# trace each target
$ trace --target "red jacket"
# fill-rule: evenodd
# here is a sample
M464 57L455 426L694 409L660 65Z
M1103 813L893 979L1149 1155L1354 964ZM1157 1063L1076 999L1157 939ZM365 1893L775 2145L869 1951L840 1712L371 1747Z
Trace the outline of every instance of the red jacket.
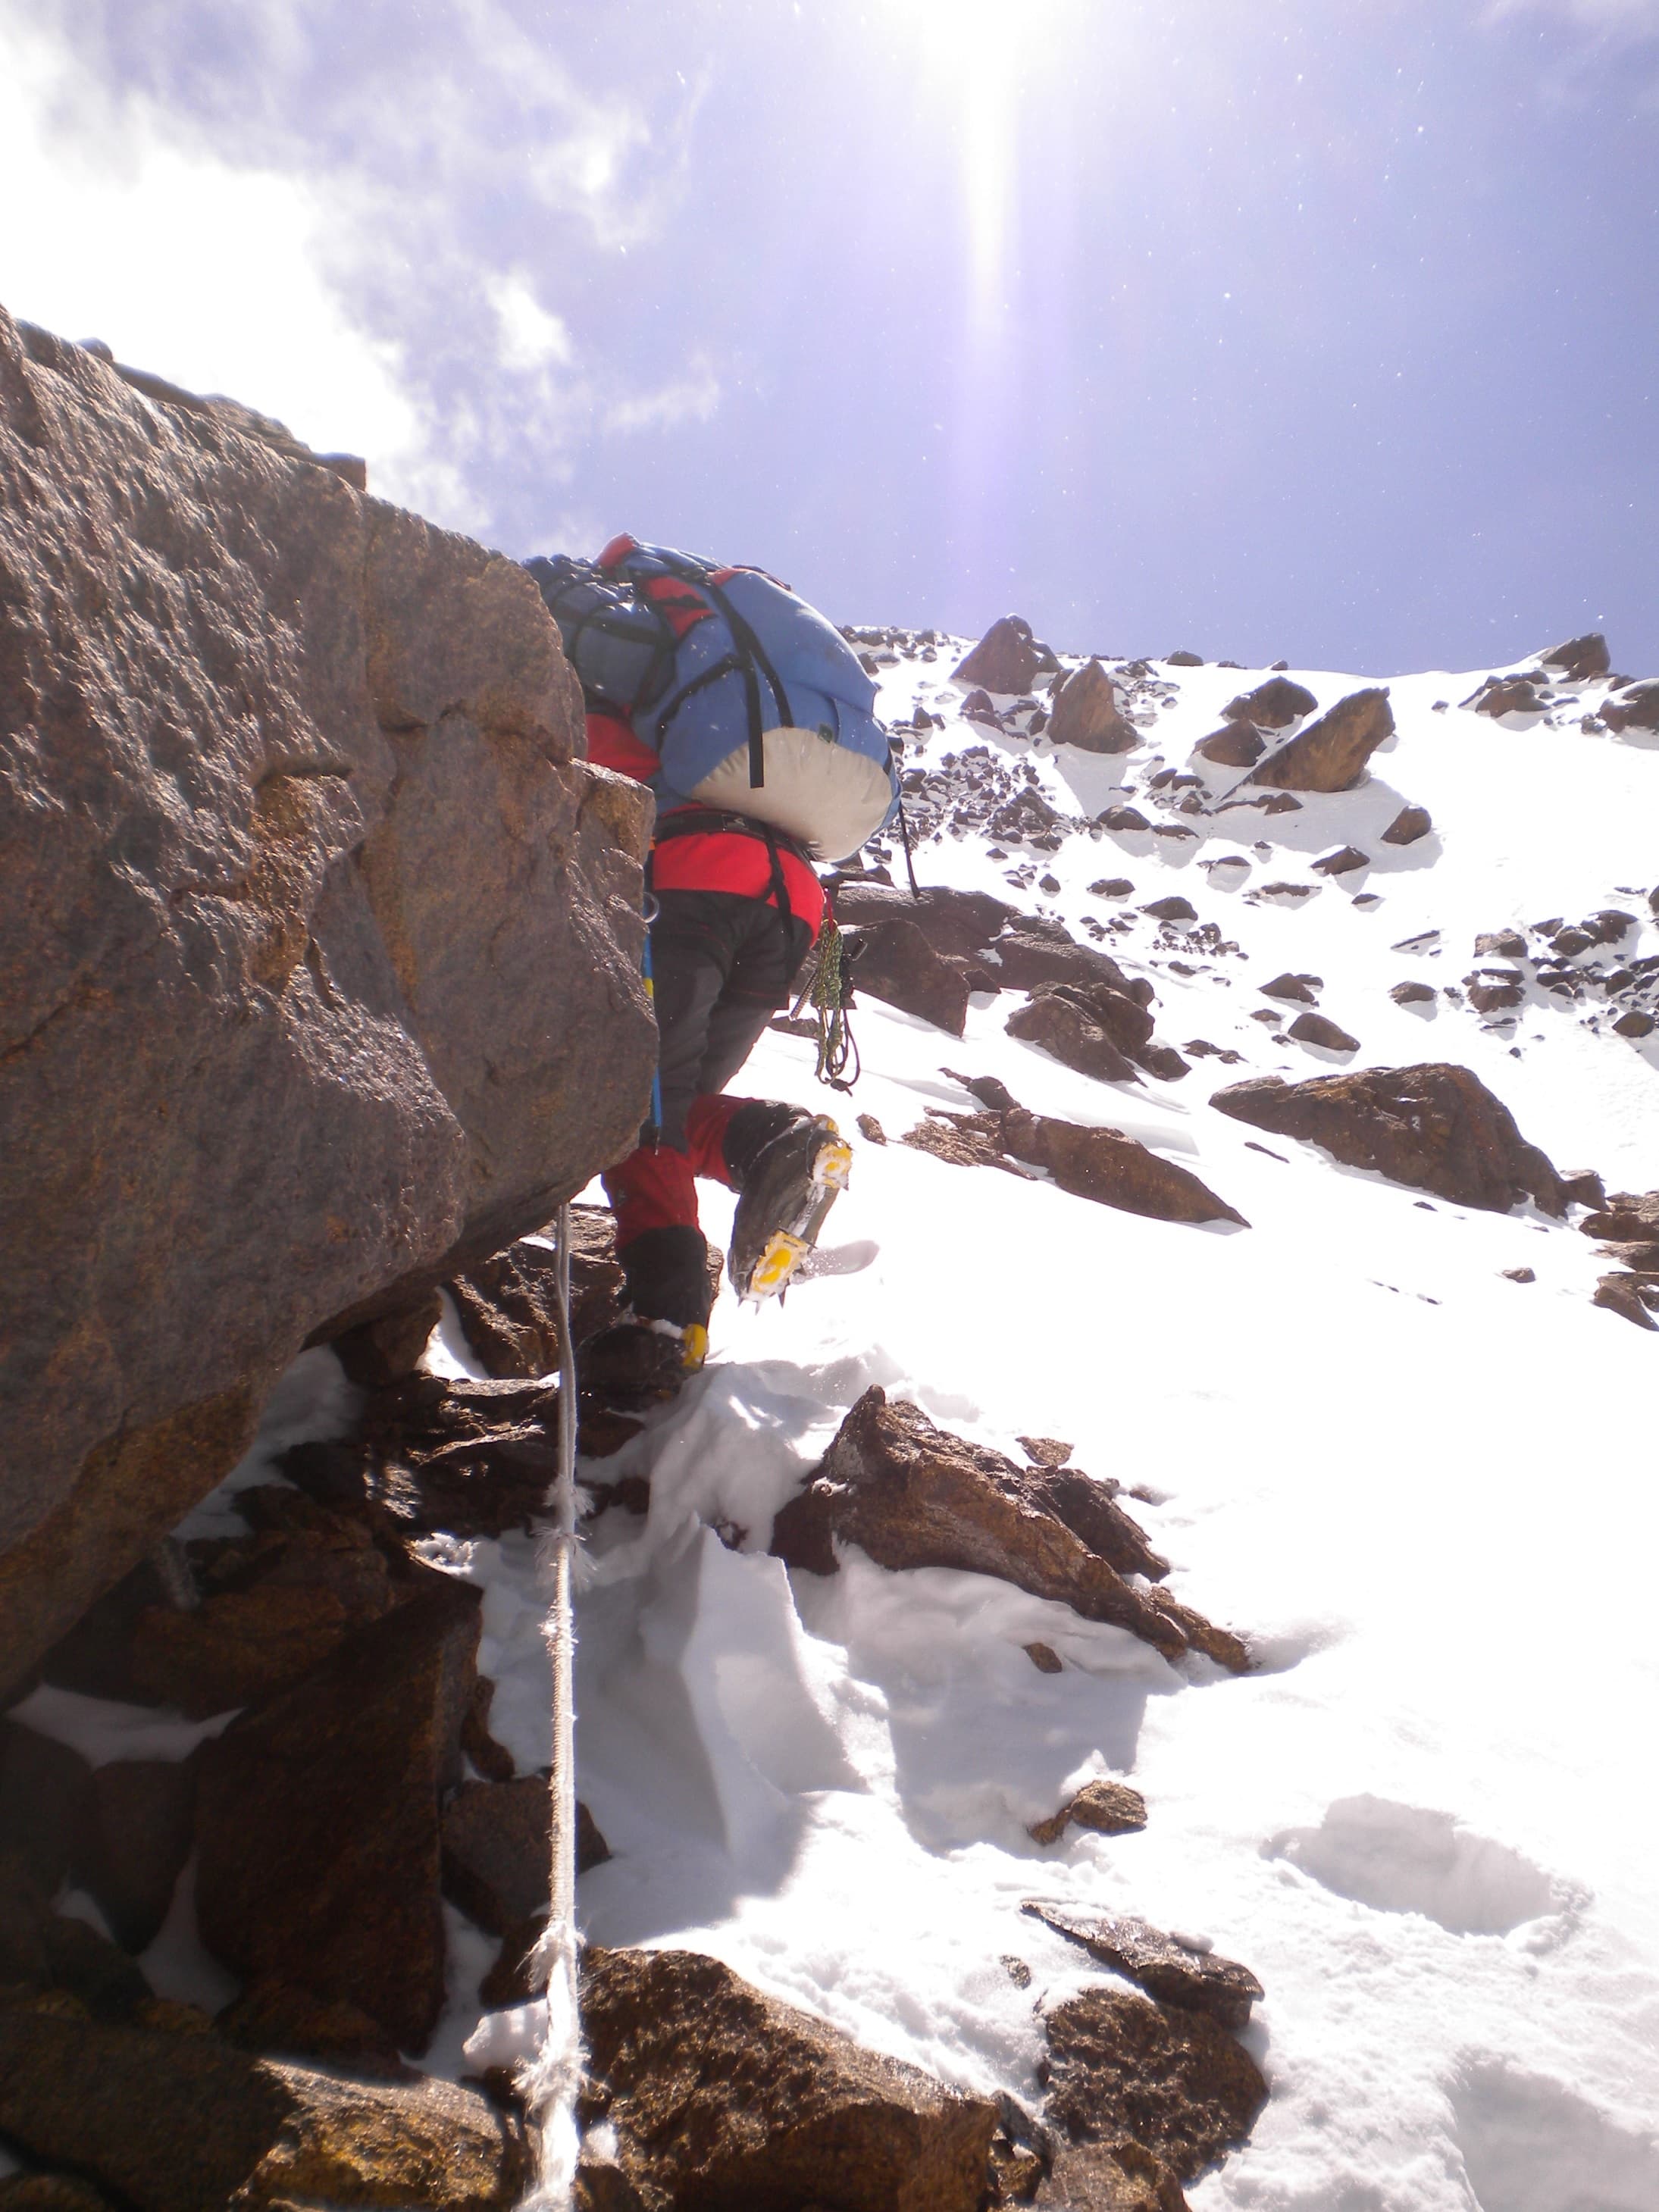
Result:
M673 821L676 810L661 819L652 861L652 881L656 890L707 890L733 893L777 904L773 868L775 849L792 914L808 925L816 943L825 910L825 893L813 867L780 836L771 842L759 823L750 829L718 829L664 836L663 830ZM659 761L623 718L592 711L586 717L588 757L599 764L644 782L657 772Z

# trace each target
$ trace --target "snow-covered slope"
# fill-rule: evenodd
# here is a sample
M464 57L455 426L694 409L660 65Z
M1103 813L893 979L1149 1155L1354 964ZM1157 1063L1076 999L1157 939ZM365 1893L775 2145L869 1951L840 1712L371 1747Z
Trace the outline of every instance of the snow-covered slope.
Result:
M1124 684L1142 742L1130 755L1091 756L957 718L953 641L883 661L884 708L926 775L977 745L1073 824L1052 852L943 828L916 852L924 882L989 889L1092 937L1155 986L1159 1037L1212 1046L1178 1082L1096 1083L1004 1033L1018 994L977 995L960 1041L867 997L854 1016L865 1072L850 1112L814 1085L810 1043L769 1033L739 1087L876 1118L826 1238L842 1260L770 1310L717 1310L709 1368L602 1473L649 1473L650 1512L594 1519L580 1614L580 1790L616 1855L582 1879L581 1913L595 1942L687 1945L951 2081L1035 2096L1042 2009L1100 1971L1018 1911L1033 1893L1142 1916L1249 1962L1267 1990L1246 2039L1273 2087L1250 2146L1188 2191L1202 2212L1650 2212L1659 2203L1659 1888L1652 1872L1653 1565L1659 1547L1651 1439L1659 1343L1589 1299L1607 1264L1570 1224L1432 1200L1216 1113L1209 1093L1243 1077L1449 1059L1473 1068L1561 1169L1598 1168L1612 1190L1659 1184L1659 1042L1613 1036L1598 987L1560 997L1528 981L1517 1018L1481 1018L1459 1000L1478 933L1620 908L1636 918L1602 970L1657 953L1659 757L1581 730L1576 714L1510 726L1458 708L1477 678L1431 672L1390 687L1398 729L1360 788L1282 811L1179 812L1186 786L1152 791L1258 672L1152 665ZM890 1574L853 1553L835 1579L790 1575L765 1553L772 1517L872 1382L959 1433L1018 1456L1018 1435L1064 1438L1077 1465L1130 1487L1178 1597L1249 1637L1259 1667L1237 1679L1199 1659L1172 1667L1126 1635L986 1577L939 1570ZM946 1069L998 1077L1033 1110L1121 1128L1193 1169L1252 1225L1184 1227L1105 1210L1037 1180L951 1165L896 1142L932 1106L972 1108ZM527 1769L548 1755L541 1591L527 1539L429 1548L488 1589L483 1666L499 1680L491 1725ZM1148 1801L1145 1832L1037 1846L1025 1832L1087 1777L1127 1776ZM1291 1044L1258 986L1285 970L1317 975L1319 1006L1360 1042L1345 1056ZM455 1996L434 2058L459 2068L493 1946L455 1919ZM1408 801L1431 810L1432 834L1396 848L1379 836ZM1121 803L1184 838L1089 825ZM1176 891L1199 919L1164 928L1139 909ZM1311 862L1351 842L1370 866L1327 879ZM1327 707L1359 679L1293 671ZM1401 1006L1389 988L1415 978L1437 995ZM713 1192L704 1224L722 1237L731 1200ZM1037 1640L1065 1662L1041 1674L1022 1648ZM453 1335L428 1358L465 1366ZM915 734L918 702L945 721Z

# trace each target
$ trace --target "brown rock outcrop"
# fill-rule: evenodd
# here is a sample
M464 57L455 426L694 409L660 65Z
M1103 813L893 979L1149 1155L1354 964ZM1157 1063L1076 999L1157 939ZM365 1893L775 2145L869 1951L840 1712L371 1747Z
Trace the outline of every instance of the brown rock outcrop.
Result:
M1031 1824L1027 1830L1034 1840L1045 1846L1059 1840L1069 1826L1075 1826L1093 1832L1115 1835L1140 1832L1147 1826L1145 1798L1129 1785L1101 1778L1089 1783L1051 1817ZM1060 1671L1057 1660L1053 1671Z
M1542 714L1547 703L1537 688L1537 679L1534 675L1522 674L1502 678L1490 675L1462 705L1474 712L1495 719L1511 713Z
M915 1407L872 1387L851 1409L813 1479L776 1516L770 1549L792 1566L822 1575L838 1571L836 1542L856 1544L878 1565L893 1569L943 1565L994 1576L1034 1595L1066 1603L1084 1618L1120 1626L1172 1659L1188 1649L1203 1650L1237 1672L1249 1669L1249 1655L1240 1639L1208 1624L1155 1588L1142 1590L1125 1579L1093 1544L1088 1522L1066 1510L1066 1498L1044 1488L1042 1470L1021 1469L1000 1455L939 1430Z
M1004 1143L1015 1158L1047 1169L1061 1189L1130 1213L1159 1220L1193 1223L1225 1221L1248 1227L1243 1217L1207 1188L1194 1174L1115 1129L1087 1127L1021 1111L1004 1116Z
M1249 773L1249 782L1281 790L1333 793L1351 789L1363 779L1370 757L1393 732L1395 725L1386 687L1370 687L1349 695L1272 753Z
M1240 2029L1248 2025L1254 2003L1265 1995L1261 1984L1250 1970L1236 1961L1194 1948L1133 1917L1091 1915L1061 1904L1032 1899L1021 1908L1161 2002L1208 2014L1229 2028Z
M1111 956L1077 942L1058 920L1021 915L989 947L995 956L993 969L1000 984L1031 992L1048 983L1103 986L1133 998L1152 996L1150 984L1131 982Z
M963 1032L970 988L965 963L936 951L917 923L902 916L860 929L855 940L849 938L849 948L857 951L852 974L856 988L960 1037Z
M1124 717L1111 679L1098 660L1092 658L1083 668L1070 675L1056 690L1046 733L1054 744L1066 743L1085 750L1105 754L1127 752L1139 742L1139 733Z
M1126 2165L1118 2145L1127 2140L1181 2183L1194 2179L1224 2154L1244 2142L1267 2096L1267 2084L1255 2062L1228 2032L1206 2014L1154 2002L1129 1992L1104 1987L1087 1990L1044 2015L1048 2051L1041 2069L1048 2087L1042 2117L1067 2145L1109 2145ZM1056 2176L1062 2176L1069 2161L1063 2148L1055 2154ZM1074 2194L1072 2203L1111 2202Z
M482 1928L498 1936L546 1913L552 1884L550 1799L550 1770L500 1783L467 1782L456 1790L445 1806L442 1824L443 1878L447 1894ZM577 1871L583 1872L611 1857L610 1849L586 1808L578 1804Z
M957 2094L921 2070L864 2049L840 2031L752 1987L713 1958L683 1951L608 1951L594 1948L584 1954L581 2002L590 2069L580 2110L585 2129L604 2118L616 2132L616 2159L602 2165L587 2151L583 2179L589 2204L639 2207L641 2212L697 2212L739 2204L748 2212L791 2212L805 2204L840 2207L842 2212L977 2212L984 2197L1000 2109L994 2100Z
M307 1503L307 1523L226 1546L210 1571L214 1581L202 1603L189 1610L153 1606L139 1613L128 1648L133 1686L137 1693L200 1718L251 1705L296 1681L328 1657L352 1629L386 1613L394 1602L390 1565L362 1520Z
M1529 1196L1547 1212L1559 1218L1566 1206L1559 1177L1543 1152L1525 1141L1508 1110L1468 1069L1452 1064L1427 1063L1401 1068L1364 1070L1289 1084L1276 1077L1252 1079L1220 1091L1210 1101L1219 1110L1261 1130L1316 1142L1345 1164L1378 1171L1391 1180L1482 1211L1504 1212Z
M1247 769L1261 760L1266 749L1263 738L1249 722L1230 724L1199 742L1194 750L1197 756L1216 765Z
M1589 633L1559 644L1540 656L1543 666L1555 669L1570 680L1582 682L1607 675L1612 665L1605 636L1599 633Z
M1591 1300L1595 1306L1614 1312L1638 1327L1652 1332L1659 1328L1650 1314L1643 1291L1647 1286L1634 1275L1617 1272L1601 1278Z
M954 680L965 685L980 685L1004 696L1028 692L1041 668L1041 659L1030 623L1017 615L1007 615L995 621L976 646L969 652L953 672Z
M649 1090L654 1036L639 977L641 866L651 810L639 788L580 762L581 701L533 581L514 563L382 503L259 433L245 410L143 397L100 358L0 315L0 921L1 1397L0 1683L21 1669L217 1480L244 1451L266 1389L305 1341L397 1305L539 1221L629 1140Z
M532 1380L551 1374L559 1365L556 1252L550 1241L520 1240L448 1283L469 1347L493 1378ZM605 1207L574 1206L569 1209L571 1320L573 1338L579 1346L616 1317L623 1278L614 1251L614 1218Z
M1310 863L1313 872L1330 877L1352 872L1369 865L1369 855L1361 849L1348 843Z
M1328 1017L1320 1012L1310 1011L1300 1014L1290 1024L1287 1033L1292 1039L1327 1051L1350 1053L1359 1049L1359 1042Z
M1292 1001L1309 1006L1316 1004L1316 990L1322 987L1322 978L1312 974L1285 972L1258 987L1264 995L1283 1000Z
M530 2178L524 2145L514 2124L475 2094L435 2079L407 2087L348 2081L243 2055L212 2036L112 2027L15 2006L0 2006L0 2130L38 2160L89 2174L137 2212L202 2212L234 2203L240 2212L291 2212L300 2205L404 2208L409 2212L507 2212Z
M937 952L970 958L993 942L1005 925L1016 919L1018 910L1012 905L988 893L955 890L940 886L924 886L919 901L906 889L887 884L856 882L842 884L835 892L835 911L839 923L849 929L902 918L915 923Z
M1314 694L1285 675L1274 675L1248 693L1237 696L1220 710L1224 720L1250 724L1261 730L1279 730L1314 711L1318 702Z
M1586 1216L1578 1225L1583 1235L1619 1243L1641 1243L1659 1237L1659 1190L1643 1194L1618 1192L1607 1196L1603 1206Z
M1134 1066L1103 1023L1090 995L1062 984L1043 987L1011 1016L1006 1026L1008 1035L1037 1044L1066 1066L1101 1081L1134 1082L1139 1080ZM1105 994L1118 1000L1127 1012L1146 1020L1148 1035L1152 1020L1134 1002L1115 993Z
M318 1501L370 1516L388 1535L405 1536L441 1531L456 1536L499 1536L509 1528L530 1528L539 1516L556 1468L557 1387L544 1376L522 1381L451 1380L422 1371L374 1395L351 1437L295 1446L281 1459L283 1474Z
M1646 732L1659 732L1659 679L1650 679L1622 687L1608 695L1600 708L1601 717L1608 729L1618 734L1632 729Z
M196 1899L203 1939L216 1955L243 1976L276 1975L362 2008L406 2051L424 2047L443 2003L445 1948L440 1897L441 1793L460 1780L460 1733L473 1689L480 1593L453 1582L356 1632L320 1670L234 1724L200 1753Z
M1381 842L1396 846L1406 846L1419 841L1431 830L1432 822L1429 811L1419 805L1409 804L1401 808L1387 828L1381 832Z

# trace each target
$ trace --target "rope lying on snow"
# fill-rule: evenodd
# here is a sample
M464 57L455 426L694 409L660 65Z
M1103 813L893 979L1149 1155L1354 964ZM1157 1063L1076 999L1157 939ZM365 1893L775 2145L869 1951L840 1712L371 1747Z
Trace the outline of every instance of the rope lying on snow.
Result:
M545 1505L551 1524L544 1558L552 1584L543 1632L550 1656L552 1683L551 1879L549 1916L535 1955L536 1980L545 1972L547 2021L540 2049L521 2070L519 2082L529 2114L536 2174L521 2212L569 2212L580 2148L574 2110L583 2070L578 1982L579 1937L575 1923L576 1803L574 1753L573 1579L578 1545L575 1488L576 1370L570 1320L568 1207L562 1205L556 1220L556 1285L560 1347L556 1471Z

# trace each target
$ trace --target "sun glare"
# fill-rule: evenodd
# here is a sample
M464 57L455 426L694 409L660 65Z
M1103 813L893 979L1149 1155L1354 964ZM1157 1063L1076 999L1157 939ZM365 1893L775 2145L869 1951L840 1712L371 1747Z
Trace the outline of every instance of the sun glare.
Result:
M960 179L969 296L977 327L994 319L1005 302L1008 252L1018 226L1022 139L1040 124L1034 87L1049 76L1049 64L1086 38L1092 11L1086 0L1030 0L1014 9L1004 0L890 0L884 17L902 50L899 60L915 84L921 103L953 149Z

